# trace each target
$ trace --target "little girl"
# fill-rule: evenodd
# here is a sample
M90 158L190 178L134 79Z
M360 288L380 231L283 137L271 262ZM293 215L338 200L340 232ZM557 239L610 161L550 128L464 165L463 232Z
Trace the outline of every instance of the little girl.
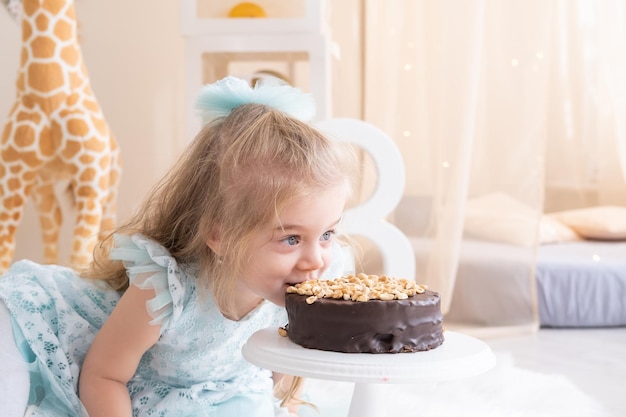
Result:
M293 391L280 377L246 362L239 351L250 335L261 328L285 325L284 296L286 286L341 271L340 249L334 237L349 195L353 155L348 149L333 142L300 119L310 118L315 110L311 97L275 80L251 88L242 80L230 77L203 88L198 102L207 124L174 167L153 190L130 221L102 243L95 253L91 269L80 274L60 266L42 266L29 261L16 262L0 279L0 388L9 387L10 398L0 398L0 415L116 417L145 416L185 417L216 416L274 416L273 383L283 392ZM284 401L294 413L296 404L288 393ZM20 378L28 381L20 400Z

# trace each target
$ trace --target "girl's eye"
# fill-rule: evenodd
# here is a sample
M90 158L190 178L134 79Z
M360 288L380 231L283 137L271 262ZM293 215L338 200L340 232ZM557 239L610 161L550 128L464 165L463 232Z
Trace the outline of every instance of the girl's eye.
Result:
M293 235L283 239L283 242L288 245L291 246L297 245L299 243L299 239L298 236Z
M335 231L333 230L328 230L330 231L326 231L321 237L320 240L323 241L330 241L335 233Z

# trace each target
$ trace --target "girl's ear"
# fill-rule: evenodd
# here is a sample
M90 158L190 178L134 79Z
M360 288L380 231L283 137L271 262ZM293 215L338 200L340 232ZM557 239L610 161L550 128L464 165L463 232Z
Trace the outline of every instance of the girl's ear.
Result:
M213 230L209 235L205 241L207 245L213 252L219 256L220 254L221 256L220 245L220 241L219 234L218 230Z

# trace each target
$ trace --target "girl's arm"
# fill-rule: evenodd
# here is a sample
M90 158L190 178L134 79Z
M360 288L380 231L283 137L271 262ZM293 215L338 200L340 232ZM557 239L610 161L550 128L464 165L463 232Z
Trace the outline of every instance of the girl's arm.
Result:
M146 310L146 302L156 296L153 289L141 289L131 284L97 335L87 354L82 367L79 382L79 395L90 417L131 417L132 413L130 398L126 385L135 373L142 355L158 340L161 326L148 324L152 319Z

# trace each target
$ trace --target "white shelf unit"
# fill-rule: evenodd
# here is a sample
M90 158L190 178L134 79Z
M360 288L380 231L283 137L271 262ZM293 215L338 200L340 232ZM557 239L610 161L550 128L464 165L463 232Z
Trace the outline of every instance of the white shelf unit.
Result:
M246 18L211 17L199 16L198 0L181 0L181 32L185 38L185 105L187 136L190 138L198 132L201 122L194 108L194 104L199 90L204 84L212 82L231 74L230 67L238 63L259 64L258 70L267 70L262 62L279 62L285 65L288 78L292 81L297 68L307 64L307 82L300 84L301 80L293 85L314 95L317 105L317 113L316 120L323 120L331 117L330 98L330 71L329 40L324 21L324 0L300 0L304 15L288 17ZM273 0L277 2L292 2L295 0ZM263 0L258 0L259 5L263 6ZM220 2L220 0L203 0L208 1Z

